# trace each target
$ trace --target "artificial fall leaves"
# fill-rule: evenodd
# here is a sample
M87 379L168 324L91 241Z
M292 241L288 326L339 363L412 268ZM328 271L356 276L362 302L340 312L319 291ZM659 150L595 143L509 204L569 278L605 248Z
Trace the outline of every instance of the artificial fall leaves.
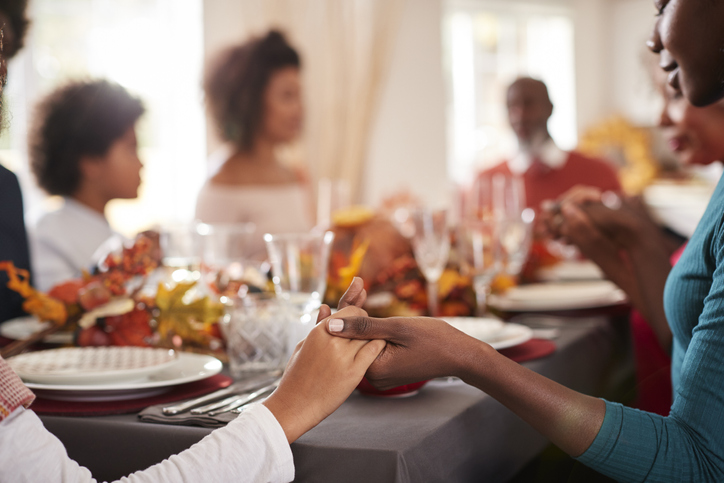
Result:
M155 299L155 304L159 314L156 316L157 330L162 340L169 340L175 335L180 336L184 341L204 345L208 344L209 332L198 329L208 328L222 317L224 313L224 308L222 304L212 301L207 295L188 302L184 302L184 297L196 282L187 283L179 283L170 289L164 284L160 282Z

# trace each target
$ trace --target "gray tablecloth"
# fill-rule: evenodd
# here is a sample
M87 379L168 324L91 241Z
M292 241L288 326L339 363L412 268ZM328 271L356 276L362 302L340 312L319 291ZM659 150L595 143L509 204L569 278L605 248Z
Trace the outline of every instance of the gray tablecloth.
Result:
M459 381L432 381L414 397L395 399L370 398L355 393L332 415L292 445L296 470L296 481L315 482L431 482L505 481L516 473L548 444L546 439L489 396ZM45 426L64 443L70 456L91 470L97 479L115 479L156 463L187 448L209 433L209 429L140 423L134 415L86 418L41 416ZM611 359L621 339L606 318L567 323L557 340L558 349L553 355L524 364L529 368L574 389L590 394L600 394L612 373Z

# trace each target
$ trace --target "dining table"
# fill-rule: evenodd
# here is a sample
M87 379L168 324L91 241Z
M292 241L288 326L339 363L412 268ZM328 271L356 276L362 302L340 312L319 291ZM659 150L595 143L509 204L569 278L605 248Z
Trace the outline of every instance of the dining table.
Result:
M408 397L374 397L354 392L339 409L291 445L295 467L295 482L489 482L506 481L515 475L549 445L548 440L490 396L455 377L429 381L418 393ZM184 450L208 435L213 430L207 428L143 422L134 414L86 417L51 415L40 415L44 426L62 441L70 457L89 469L96 479L110 481L148 467ZM545 326L557 347L551 355L521 363L527 368L573 389L590 395L605 396L612 394L633 371L627 331L621 317L597 313L575 316L520 317L515 321L535 327Z

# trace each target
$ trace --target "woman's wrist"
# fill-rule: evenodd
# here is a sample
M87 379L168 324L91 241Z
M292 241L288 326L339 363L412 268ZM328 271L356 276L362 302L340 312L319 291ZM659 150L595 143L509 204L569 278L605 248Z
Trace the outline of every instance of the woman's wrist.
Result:
M480 380L486 378L486 370L490 365L490 359L499 353L488 344L473 338L466 336L464 343L453 353L456 355L454 363L455 365L454 375L462 380L466 383L473 386L478 386Z
M284 432L290 445L293 442L308 430L305 425L302 417L287 404L277 394L273 394L262 403L272 413Z

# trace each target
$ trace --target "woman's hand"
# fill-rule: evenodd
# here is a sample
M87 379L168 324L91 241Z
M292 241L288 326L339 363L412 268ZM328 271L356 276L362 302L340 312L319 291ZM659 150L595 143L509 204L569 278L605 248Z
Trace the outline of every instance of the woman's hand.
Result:
M327 327L330 334L351 339L385 339L388 343L365 375L376 388L383 389L436 377L451 375L461 377L465 382L482 390L499 401L571 455L578 456L588 448L600 429L605 413L605 404L602 400L577 393L537 374L498 353L487 344L467 336L441 320L429 318L403 318L377 319L364 316L347 316L340 312L317 327Z
M338 408L348 397L359 383L370 365L384 348L385 342L381 340L351 340L330 336L326 329L327 323L320 323L297 346L277 390L263 403L274 415L282 427L290 443L315 426ZM357 307L351 305L337 312L337 316L346 317L366 316L366 313Z
M466 368L472 367L468 360L485 347L493 351L489 346L468 336L439 319L418 317L395 317L387 319L377 319L362 315L349 316L339 311L334 317L327 320L325 325L330 334L351 339L385 339L387 344L367 372L366 377L376 388L384 390L401 385L444 376L464 376Z

